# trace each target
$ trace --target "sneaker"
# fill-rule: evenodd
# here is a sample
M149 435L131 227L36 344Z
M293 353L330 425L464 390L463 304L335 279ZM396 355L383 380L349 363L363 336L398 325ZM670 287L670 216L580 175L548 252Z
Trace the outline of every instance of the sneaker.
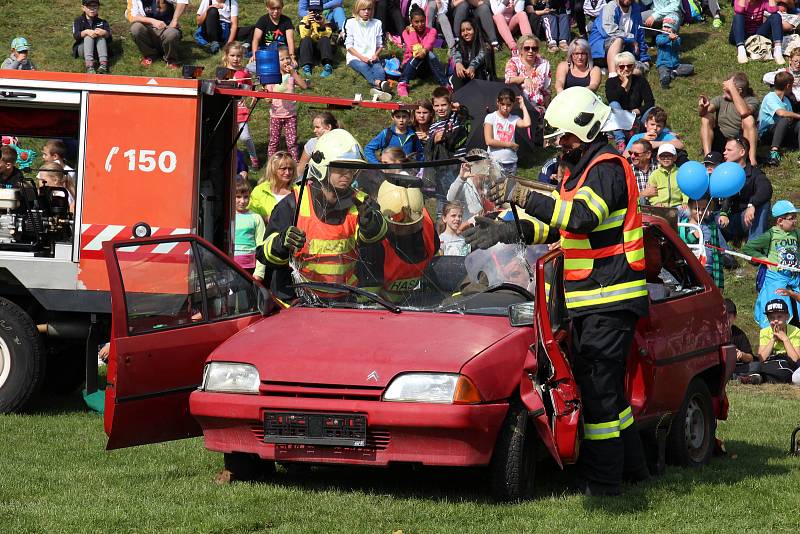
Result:
M109 70L107 64L103 63L101 63L98 68L97 71L98 74L108 74Z
M400 82L397 87L397 92L398 96L402 97L406 97L409 96L408 84L405 82Z
M376 88L372 88L370 92L378 101L383 102L390 102L393 96L389 93ZM398 90L398 94L400 94L399 92ZM407 97L407 91L406 94Z
M548 44L548 51L552 53L556 52L558 50L558 46L556 42L557 41L550 41Z
M718 16L713 17L712 26L715 30L721 28L722 24L721 18Z
M497 41L492 41L490 44L492 48L493 48L495 52L499 52L502 48L503 45Z
M251 166L254 170L258 170L261 166L260 162L258 158L254 156L250 157Z
M219 52L220 48L220 43L216 41L213 41L208 45L208 49L211 54L215 54Z
M662 89L669 89L671 80L667 77L660 79L660 84Z
M743 64L748 63L749 60L747 54L745 50L739 50L737 54L737 59L738 63Z
M391 89L391 84L389 81L385 80L381 81L380 88L381 91L385 92L389 92Z
M781 51L775 51L773 57L776 64L781 65L785 64L785 60Z
M624 153L627 145L625 141L621 140L615 143L617 151L621 154Z
M560 50L566 52L568 49L568 45L567 41L563 40L559 42L558 46Z
M96 74L96 71L93 65L87 65L86 68L86 73L89 74Z
M144 67L148 67L152 65L153 61L153 59L149 57L142 57L140 61L140 65Z
M326 78L332 75L333 69L331 65L329 64L325 64L322 71L319 77Z
M303 65L301 70L304 77L311 77L312 75L312 69L311 65L306 64L308 65Z
M767 162L767 166L780 166L781 156L779 150L771 150Z
M747 375L739 375L739 381L741 384L758 385L762 383L763 379L759 373L754 373Z

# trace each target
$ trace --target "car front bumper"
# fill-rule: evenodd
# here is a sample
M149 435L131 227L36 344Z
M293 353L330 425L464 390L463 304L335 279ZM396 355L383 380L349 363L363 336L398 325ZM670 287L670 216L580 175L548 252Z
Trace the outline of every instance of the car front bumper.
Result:
M227 453L235 452L254 453L266 460L331 464L357 464L383 466L396 462L441 466L480 466L489 464L498 433L508 409L508 403L460 405L329 399L268 397L256 395L226 394L197 391L190 395L190 410L203 429L206 449ZM263 419L265 411L306 412L319 412L366 415L368 424L366 447L334 447L330 446L264 443Z

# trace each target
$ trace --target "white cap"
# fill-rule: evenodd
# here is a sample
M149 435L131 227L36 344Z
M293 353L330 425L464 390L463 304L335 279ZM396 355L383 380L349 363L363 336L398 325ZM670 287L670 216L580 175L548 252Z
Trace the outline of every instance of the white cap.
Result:
M676 156L677 154L676 149L673 144L668 143L665 143L661 144L658 150L657 155L659 156L664 153L668 153Z

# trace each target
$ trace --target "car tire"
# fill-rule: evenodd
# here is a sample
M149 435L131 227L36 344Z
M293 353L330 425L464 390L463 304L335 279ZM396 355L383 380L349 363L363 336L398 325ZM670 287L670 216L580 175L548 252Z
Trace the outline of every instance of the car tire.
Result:
M527 409L519 403L512 403L500 431L495 447L490 465L491 492L493 497L499 501L513 501L533 497L537 457L538 439L534 426L531 421Z
M31 319L22 309L12 302L0 296L0 413L9 413L21 410L41 388L45 372L45 354L42 342L36 327Z
M705 382L698 378L694 378L690 383L682 406L672 421L671 428L667 438L667 459L669 463L689 467L698 467L708 464L713 454L715 445L716 419L713 413L711 394Z
M256 454L242 453L237 452L233 453L224 453L224 469L229 472L231 481L255 481L264 480L275 474L276 470L275 466L275 462L263 460Z

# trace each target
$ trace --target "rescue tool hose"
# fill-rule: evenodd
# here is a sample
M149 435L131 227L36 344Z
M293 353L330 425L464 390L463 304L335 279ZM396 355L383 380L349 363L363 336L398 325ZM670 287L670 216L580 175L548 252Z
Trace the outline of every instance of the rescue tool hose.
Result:
M800 268L788 265L776 263L769 260L758 258L738 252L729 250L706 243L706 246L728 255L738 257L754 263L756 263L767 266L776 267L782 270L788 270L794 272L800 273Z

